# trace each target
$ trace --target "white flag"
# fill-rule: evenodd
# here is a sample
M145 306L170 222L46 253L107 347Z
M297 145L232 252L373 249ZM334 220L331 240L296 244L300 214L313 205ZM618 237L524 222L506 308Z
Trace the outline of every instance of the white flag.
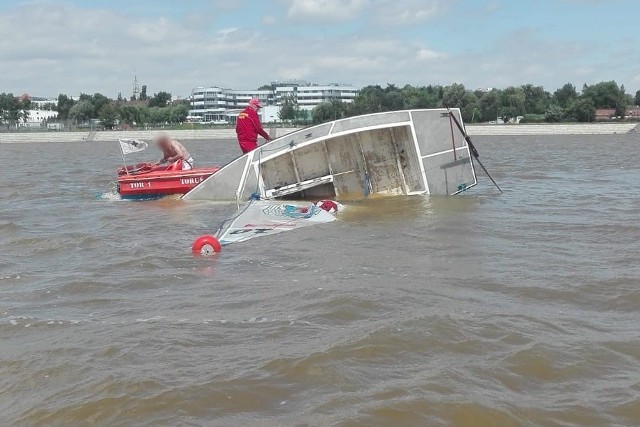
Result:
M149 147L146 142L136 139L119 139L119 141L123 154L128 154L142 151Z

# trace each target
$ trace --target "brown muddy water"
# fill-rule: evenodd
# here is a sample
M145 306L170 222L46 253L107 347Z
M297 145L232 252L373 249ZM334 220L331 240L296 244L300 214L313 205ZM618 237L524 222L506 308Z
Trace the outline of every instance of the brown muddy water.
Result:
M117 143L0 144L0 426L636 426L640 424L640 135L618 135L605 137L524 137L476 138L482 158L506 192L500 196L481 175L481 185L462 196L447 198L399 198L353 203L339 222L233 245L212 259L193 258L189 249L194 237L214 230L236 207L165 200L154 202L124 202L95 197L106 192L120 163ZM234 141L186 142L199 165L224 163L238 153ZM145 152L138 159L157 159L156 153Z

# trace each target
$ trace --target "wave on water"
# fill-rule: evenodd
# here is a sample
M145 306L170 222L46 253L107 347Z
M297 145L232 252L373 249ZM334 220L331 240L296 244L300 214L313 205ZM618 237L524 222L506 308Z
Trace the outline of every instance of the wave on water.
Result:
M115 201L129 201L125 199L124 199L117 193L113 191L108 191L110 192L100 193L96 194L96 199L100 200Z

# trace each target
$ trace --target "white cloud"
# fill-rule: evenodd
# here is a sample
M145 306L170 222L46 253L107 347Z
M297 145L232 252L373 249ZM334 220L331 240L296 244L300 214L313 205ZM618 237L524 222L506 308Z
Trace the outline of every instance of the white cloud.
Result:
M133 23L128 26L128 33L134 38L144 43L160 43L166 40L171 33L168 22L166 18L162 17L151 22Z
M327 22L345 21L354 18L369 4L369 0L285 0L288 5L288 10L287 14L289 18L294 19Z
M627 84L629 92L640 86L640 78L630 58L638 58L637 50L622 56L615 64L609 57L606 64L599 64L593 54L606 49L587 42L563 42L546 38L540 29L527 29L502 35L494 44L470 43L467 52L442 50L441 46L419 37L405 38L401 27L393 27L401 22L417 22L409 16L385 21L386 26L381 29L379 12L374 4L383 0L365 0L341 2L327 0L328 8L347 7L336 15L325 10L309 15L320 0L305 0L307 19L318 20L355 15L371 25L361 31L336 34L319 26L316 31L282 32L273 26L263 31L240 22L224 21L225 29L190 15L181 20L170 16L132 19L129 14L50 1L40 2L0 12L0 91L48 96L64 92L75 96L80 92L101 92L114 98L120 90L127 97L130 93L134 70L151 93L164 90L186 96L194 86L211 85L239 88L255 88L274 79L301 78L319 83L338 82L358 84L446 84L457 81L471 87L502 87L530 82L544 85L551 89L568 81L577 83L615 79ZM424 8L424 13L413 12L418 19L434 19L434 14L447 14L441 3L428 1L397 0L404 7ZM286 17L273 12L273 22ZM24 30L25 23L35 23ZM295 0L286 0L290 7Z
M400 0L391 2L384 0L377 0L374 5L377 12L377 18L380 23L391 25L411 25L424 22L437 16L445 10L447 4L440 0Z
M438 52L428 49L424 48L420 48L417 53L417 57L418 59L428 61L440 58L442 58L444 55Z
M277 23L277 19L272 15L264 15L261 21L263 25L274 25Z

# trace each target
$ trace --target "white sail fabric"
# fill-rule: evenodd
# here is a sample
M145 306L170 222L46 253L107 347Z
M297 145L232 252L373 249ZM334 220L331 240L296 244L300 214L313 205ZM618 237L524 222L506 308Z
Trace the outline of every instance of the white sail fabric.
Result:
M147 142L141 140L135 139L119 139L119 141L122 152L124 155L142 151L144 151L148 146Z
M336 220L335 216L312 203L288 203L268 201L253 201L243 211L226 226L221 229L218 238L222 245L227 245L252 239L258 237L270 235L312 225L332 222Z

